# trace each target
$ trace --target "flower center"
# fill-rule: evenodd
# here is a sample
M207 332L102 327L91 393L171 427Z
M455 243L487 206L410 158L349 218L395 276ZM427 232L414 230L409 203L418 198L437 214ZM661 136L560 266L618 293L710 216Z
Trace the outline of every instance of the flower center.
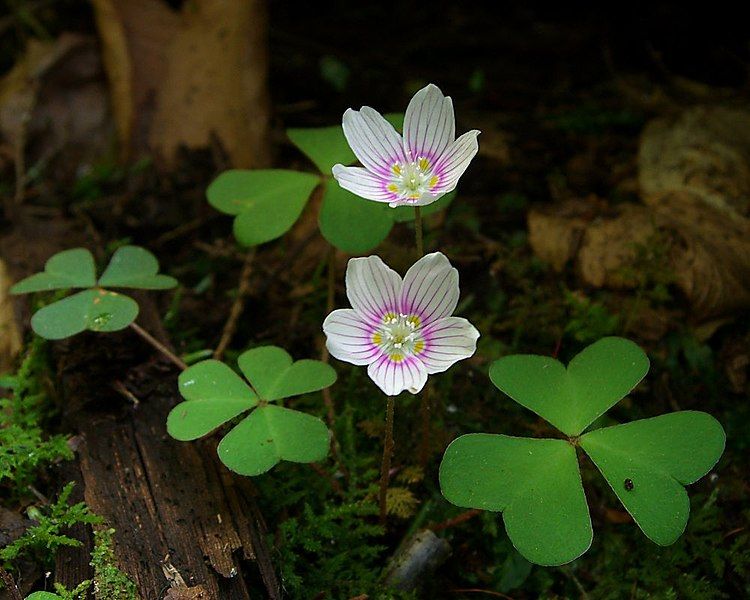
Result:
M425 343L420 331L421 319L416 315L387 313L376 331L372 334L372 342L382 349L394 362L400 362L409 356L417 355L424 350Z
M432 166L427 158L423 157L418 157L416 161L405 163L397 163L392 166L391 171L392 177L387 189L391 192L398 195L403 198L417 200L436 186L439 178L432 173Z

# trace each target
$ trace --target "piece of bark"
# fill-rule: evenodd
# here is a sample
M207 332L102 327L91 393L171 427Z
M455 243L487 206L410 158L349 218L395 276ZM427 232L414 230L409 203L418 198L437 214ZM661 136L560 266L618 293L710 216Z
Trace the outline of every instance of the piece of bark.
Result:
M263 596L280 598L279 586L265 546L265 525L259 517L250 482L227 473L216 457L215 444L210 441L179 442L168 437L165 426L167 413L179 401L174 372L158 362L132 366L127 383L141 402L136 406L129 404L106 384L115 369L123 377L134 357L153 355L148 347L137 353L126 349L139 343L126 333L98 337L94 344L87 334L58 347L59 379L64 398L66 426L80 433L82 441L77 450L85 500L92 510L105 518L107 525L116 529L114 550L120 567L135 583L141 598L160 598L171 582L165 575L164 565L171 564L188 587L202 588L204 600L239 600L257 596L261 590L250 590L246 582L247 565L254 565L252 579L265 581ZM66 578L68 583L77 577L69 568ZM108 355L102 348L111 344ZM78 582L89 574L81 573Z
M264 167L269 161L269 107L267 87L267 18L265 0L197 0L185 3L180 11L174 11L164 0L93 0L98 31L103 45L105 63L110 82L113 108L124 154L139 154L145 151L154 152L169 165L174 161L181 146L192 148L209 147L216 139L230 157L233 167Z
M15 362L16 356L22 347L22 341L20 331L15 319L15 313L12 301L9 295L9 289L13 285L4 261L0 257L0 373L5 373L11 371Z

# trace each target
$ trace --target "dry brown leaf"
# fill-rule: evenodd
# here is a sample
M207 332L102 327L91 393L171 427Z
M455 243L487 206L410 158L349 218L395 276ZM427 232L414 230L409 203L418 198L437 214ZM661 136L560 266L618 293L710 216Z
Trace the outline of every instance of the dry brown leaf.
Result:
M255 167L267 164L269 116L266 82L267 63L265 6L262 0L197 0L185 3L178 13L161 0L93 0L98 28L102 41L118 129L124 150L139 152L150 149L171 163L180 147L205 147L218 140L236 167Z
M621 205L615 212L592 218L579 203L572 203L546 210L534 209L529 214L530 243L536 254L559 269L571 259L583 281L596 287L633 288L639 283L627 275L637 267L638 247L648 246L656 233L666 248L666 258L675 283L687 297L696 316L706 318L730 313L750 306L750 222L734 217L705 203L702 198L683 192L663 195L655 206ZM569 240L580 235L580 243L574 246Z
M15 318L15 314L12 301L9 295L9 289L13 283L10 278L6 267L4 261L0 260L0 373L4 373L12 369L15 362L15 358L22 347L22 337Z
M26 166L42 161L47 162L46 173L54 172L64 177L73 177L83 164L101 156L111 143L111 133L106 85L98 50L94 39L73 34L64 34L55 40L49 41L30 40L23 56L12 69L0 82L0 134L6 147L6 154L15 165L19 182L16 192L16 201L21 202Z
M750 216L750 111L719 106L696 106L674 116L655 119L648 124L642 133L639 154L639 181L644 201L655 206L666 193L678 191L690 192L710 205L735 215Z

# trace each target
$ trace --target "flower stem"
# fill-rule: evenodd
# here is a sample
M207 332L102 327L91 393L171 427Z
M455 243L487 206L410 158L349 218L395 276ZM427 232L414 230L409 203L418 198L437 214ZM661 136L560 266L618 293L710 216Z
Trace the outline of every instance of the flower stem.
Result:
M163 344L157 340L146 331L134 322L130 324L130 328L149 344L161 353L180 369L184 370L188 368L188 365L181 359L177 356Z
M391 459L394 443L393 436L394 414L394 396L387 396L386 413L383 454L381 466L380 489L379 493L380 515L380 525L386 526L387 502L387 493L390 477Z
M415 206L415 236L418 258L424 257L423 238L423 231L421 210L421 206Z

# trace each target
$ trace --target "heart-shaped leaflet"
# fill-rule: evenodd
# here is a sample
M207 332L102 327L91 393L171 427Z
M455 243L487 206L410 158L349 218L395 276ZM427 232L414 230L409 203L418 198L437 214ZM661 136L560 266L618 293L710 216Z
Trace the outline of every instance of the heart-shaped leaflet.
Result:
M246 351L238 359L239 368L247 378L261 399L268 402L316 391L332 385L336 379L336 372L331 366L320 361L305 359L294 362L289 354L281 348L274 346L263 346Z
M221 461L230 469L242 475L251 476L259 475L269 470L282 460L303 463L316 462L324 459L328 452L330 443L330 432L321 420L308 414L273 405L266 405L256 409L223 438L217 449Z
M564 564L582 555L589 547L594 536L580 476L575 450L571 444L563 440L522 438L489 434L468 434L458 438L449 445L441 462L439 476L442 494L450 502L461 507L497 511L502 511L506 530L511 541L521 554L532 562L547 566Z
M96 283L96 272L94 260L91 252L83 248L76 248L57 253L46 262L44 271L30 276L15 284L11 289L11 294L22 294L60 289L81 288L93 287Z
M114 292L102 289L87 289L44 307L33 315L31 321L32 329L43 338L54 340L66 338L87 330L99 332L111 332L123 329L132 323L138 315L139 309L138 305L132 298Z
M490 377L495 386L523 406L529 409L569 436L577 436L595 420L625 396L643 379L649 368L649 360L643 350L630 340L617 337L606 337L589 346L573 358L566 369L558 360L549 357L536 355L513 355L504 357L494 362L490 369Z
M168 289L176 286L177 282L174 278L158 273L159 265L155 256L144 248L136 246L123 246L115 251L109 264L100 278L98 284L102 287L113 287L147 289Z
M725 433L716 419L706 413L694 411L683 411L590 431L582 436L578 442L595 464L634 520L648 538L660 545L670 545L678 539L685 529L689 516L690 502L684 486L693 483L705 475L717 463L723 452L725 444Z
M167 431L173 438L183 441L195 440L209 433L226 422L258 404L258 398L248 384L227 365L217 360L206 360L190 367L181 373L178 380L179 390L186 401L179 404L169 413L167 421Z

